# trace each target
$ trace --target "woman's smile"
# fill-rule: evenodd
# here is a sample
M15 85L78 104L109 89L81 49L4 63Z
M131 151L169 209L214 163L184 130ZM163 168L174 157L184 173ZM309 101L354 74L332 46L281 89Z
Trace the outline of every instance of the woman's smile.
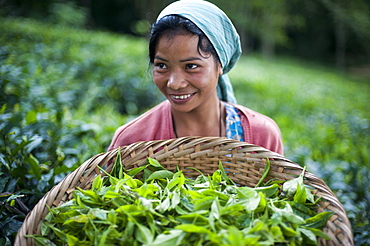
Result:
M192 93L188 94L183 94L179 95L175 94L171 94L169 95L172 100L172 102L179 104L181 103L185 103L192 99L192 97L197 93Z

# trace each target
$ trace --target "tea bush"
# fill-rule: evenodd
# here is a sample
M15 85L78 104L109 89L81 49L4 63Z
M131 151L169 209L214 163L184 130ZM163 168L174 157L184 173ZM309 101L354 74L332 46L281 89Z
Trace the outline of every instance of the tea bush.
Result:
M47 191L84 161L95 154L105 151L116 128L125 121L126 115L136 115L158 102L160 97L148 75L148 64L146 60L145 40L138 40L131 37L46 24L26 19L3 19L0 25L0 87L1 91L0 104L0 194L0 224L1 228L0 245L7 245L11 243L26 214Z

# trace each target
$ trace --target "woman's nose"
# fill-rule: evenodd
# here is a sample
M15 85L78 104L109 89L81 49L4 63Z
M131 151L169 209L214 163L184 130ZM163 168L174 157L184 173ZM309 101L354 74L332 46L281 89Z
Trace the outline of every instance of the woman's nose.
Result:
M170 75L168 79L167 86L168 87L174 90L179 90L177 89L185 88L187 85L188 84L183 73L180 71L173 71Z

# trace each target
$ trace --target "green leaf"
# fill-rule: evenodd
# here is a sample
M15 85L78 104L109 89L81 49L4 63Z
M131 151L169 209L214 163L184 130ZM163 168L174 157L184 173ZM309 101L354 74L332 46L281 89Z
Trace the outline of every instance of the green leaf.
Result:
M215 170L217 171L213 172L212 177L212 182L216 184L217 184L221 183L222 179L221 171L219 170Z
M155 193L156 191L160 191L159 190L158 186L151 184L143 183L143 185L138 188L132 190L132 191L137 192L139 196L146 198L150 197L152 198L157 197Z
M67 235L67 240L68 246L73 246L78 245L79 239L76 237L72 235L67 234L66 237Z
M143 180L145 182L147 182L148 177L153 173L155 173L147 168L146 168L142 171L144 171Z
M159 170L161 171L156 171L151 174L147 179L146 182L153 180L160 179L171 179L173 177L174 173L170 171L166 170Z
M184 224L198 224L205 225L209 223L208 219L202 215L198 213L189 213L187 214L178 216L177 219L180 222Z
M241 243L245 240L244 238L244 234L234 226L230 226L229 228L228 226L228 231L227 238L229 243L228 245L232 246L236 246L245 245Z
M216 190L210 189L208 189L201 192L201 194L205 196L218 197L220 200L221 201L225 203L229 200L229 196L223 193Z
M294 197L294 196L296 193L299 185L302 187L304 187L304 183L303 181L304 173L306 168L305 166L302 172L299 177L289 180L283 183L283 192L287 193L287 197Z
M301 224L305 223L305 220L299 216L295 214L292 212L282 212L282 214L285 220L298 225Z
M331 217L334 213L332 212L323 212L305 220L305 226L315 228L319 228L321 229Z
M171 195L172 193L171 202L171 208L173 209L180 204L181 198L180 192L176 190L177 191L172 192Z
M182 171L178 171L180 172L176 172L173 176L172 179L168 182L166 188L170 190L176 186L178 186L178 188L182 188L181 187L184 183L185 179L182 173Z
M4 176L0 174L1 175L0 184L0 193L3 193L6 186L10 178L11 177L4 177ZM1 155L0 157L1 159ZM1 168L1 164L0 166ZM1 198L1 194L0 196Z
M128 171L127 170L127 174L133 177L148 167L150 165L146 165L142 166L139 167L135 168L134 168Z
M270 231L273 236L275 242L280 242L284 241L284 237L280 227L278 226L271 226Z
M289 237L293 237L297 235L298 233L293 228L289 227L286 223L282 222L279 224L282 231L284 235L288 236Z
M169 209L171 205L170 198L171 197L165 197L167 198L163 200L155 209L159 211L161 213L163 213L168 210L168 207Z
M258 206L261 198L257 192L252 188L246 187L239 187L237 190L237 194L239 199L240 199L239 203L243 204L246 210L250 211L254 211Z
M71 218L71 219L66 220L64 223L64 225L67 225L71 223L82 223L84 224L90 220L89 216L85 214L83 214L76 216Z
M103 195L103 198L106 199L120 198L122 195L118 192L116 192L112 190L110 190L106 191Z
M6 202L9 202L15 200L15 199L24 197L26 195L20 194L10 194L8 195L8 194L4 196L9 196L6 200Z
M137 187L137 183L136 180L135 180L130 176L125 173L123 173L124 177L123 176L124 183L128 185L131 188L135 188Z
M179 245L186 235L187 234L182 231L184 230L175 229L171 229L169 232L160 234L156 237L154 241L149 245L143 245L146 246L172 246Z
M26 115L25 120L26 118L26 123L28 124L32 124L36 122L37 120L37 112L33 110L29 111Z
M284 183L283 184L283 192L285 192L286 193L288 198L293 197L294 197L295 193L296 193L297 187L300 182L299 178L295 178L290 180L289 180Z
M110 210L107 215L107 219L110 223L114 225L117 224L117 215L114 210Z
M203 210L209 210L215 198L207 196L208 197L205 197L198 199L194 201L194 211Z
M30 237L33 238L36 246L54 246L57 245L53 243L50 239L36 235L26 235L26 237Z
M303 204L306 203L306 197L307 199L306 191L305 187L299 183L297 183L297 187L296 192L293 199L295 202Z
M94 180L92 184L92 185L91 189L95 191L96 190L100 190L102 187L103 183L103 179L102 179L101 175L98 175Z
M274 184L269 186L259 187L255 188L255 190L259 192L263 192L266 196L267 197L276 197L279 191L280 186L278 184Z
M148 164L152 166L162 170L166 170L160 163L158 160L148 157L147 156L147 160Z
M299 230L302 234L303 236L303 240L309 245L318 245L317 238L315 234L310 230L303 228L299 228Z
M233 204L229 204L221 209L220 213L223 215L229 215L234 216L234 215L239 213L245 209L245 206L239 203L231 203Z
M68 238L67 240L67 234L63 232L63 231L55 227L50 224L49 225L50 227L53 231L62 241L67 242Z
M120 179L122 179L124 170L123 167L121 156L121 152L119 147L117 153L117 155L114 164L110 173L113 177Z
M221 209L217 196L212 203L211 207L210 216L211 216L216 219L220 219L221 216L220 211Z
M26 158L26 160L30 165L30 173L34 175L38 180L41 180L41 169L39 163L39 162L32 154L28 154L30 155Z
M26 145L30 143L30 141L26 139L28 138L24 136L22 138L22 142L16 145L16 147L12 149L12 150L9 157L12 158L22 150L23 150Z
M177 229L190 233L204 233L209 234L212 232L202 226L198 226L193 224L183 224L175 227L175 229Z
M128 221L125 227L125 228L124 232L122 236L123 240L125 239L128 240L128 239L133 237L135 232L135 225L132 221Z
M316 212L311 209L307 206L303 204L297 203L293 201L287 201L287 203L289 203L295 214L296 214L304 219L306 219L313 216L317 214Z
M261 192L258 192L259 197L260 195L260 199L257 209L255 211L256 213L260 213L264 211L266 208L267 204L267 200L265 194Z
M331 238L324 232L320 229L308 227L307 226L303 226L299 229L303 229L311 231L314 235L322 238L326 240L331 240Z
M236 185L232 179L228 176L223 166L223 165L222 161L219 161L219 169L221 172L222 177L224 181L226 181L227 184L232 185Z
M306 195L306 200L310 201L313 205L314 204L318 201L316 201L314 196L312 192L312 190L308 189L310 188L305 187Z
M153 241L154 237L154 236L150 230L146 227L145 226L138 223L135 223L136 226L138 230L136 230L135 235L137 240L142 243L144 244L151 245Z
M263 182L267 176L270 169L270 162L268 158L266 160L266 165L263 175L262 174L261 178L255 187L259 187Z

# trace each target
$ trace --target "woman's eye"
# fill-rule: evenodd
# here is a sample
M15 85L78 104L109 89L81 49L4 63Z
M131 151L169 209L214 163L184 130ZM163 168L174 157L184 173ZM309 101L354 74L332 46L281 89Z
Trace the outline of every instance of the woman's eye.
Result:
M198 67L198 65L194 64L186 64L186 69L194 69Z
M160 69L164 69L167 68L165 64L163 63L159 63L155 64L156 67Z

